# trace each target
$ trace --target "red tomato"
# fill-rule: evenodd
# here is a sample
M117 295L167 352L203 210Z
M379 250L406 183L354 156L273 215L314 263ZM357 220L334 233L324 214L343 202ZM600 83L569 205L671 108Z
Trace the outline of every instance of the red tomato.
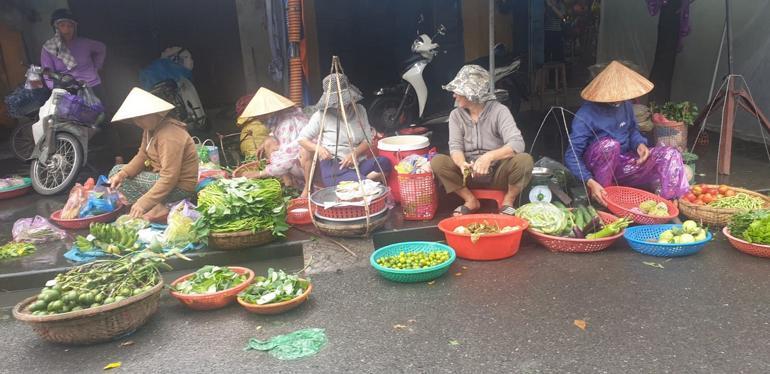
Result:
M706 194L701 195L700 199L701 199L703 203L708 204L714 200L713 196L709 193L704 193Z
M703 191L701 187L696 185L691 190L692 193L696 196L702 195Z
M710 189L709 185L705 184L701 184L698 186L702 189L701 190L705 192L706 190Z
M697 200L697 196L695 195L691 192L692 193L688 193L685 197L689 202L695 202L693 201Z
M729 187L726 185L721 185L718 188L718 192L721 194L725 194L727 190L728 192Z
M696 205L704 205L704 202L702 200L698 199L696 199L693 203Z
M728 189L724 194L724 196L728 197L735 196L736 192L734 190Z

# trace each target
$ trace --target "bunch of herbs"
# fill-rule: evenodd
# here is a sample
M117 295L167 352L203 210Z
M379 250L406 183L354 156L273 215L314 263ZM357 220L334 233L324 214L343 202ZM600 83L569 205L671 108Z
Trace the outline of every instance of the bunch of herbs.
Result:
M270 267L267 277L259 276L255 278L255 282L238 295L242 300L248 303L262 305L276 303L291 300L303 294L310 284L309 280L300 279L296 274L287 274L282 270L276 271Z
M206 265L195 272L193 276L178 284L173 287L174 291L186 294L209 294L229 289L238 286L248 279L246 275L237 273L226 267Z
M198 211L202 213L204 221L211 232L220 233L246 231L255 231L270 230L274 236L282 237L288 229L286 222L286 203L288 199L284 196L280 182L276 178L256 179L242 178L220 179L210 184L198 193Z

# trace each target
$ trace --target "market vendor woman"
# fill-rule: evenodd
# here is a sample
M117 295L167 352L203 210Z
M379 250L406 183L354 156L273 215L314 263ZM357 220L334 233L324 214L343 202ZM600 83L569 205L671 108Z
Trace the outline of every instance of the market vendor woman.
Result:
M653 189L666 199L673 199L688 193L688 183L680 152L672 147L658 146L650 148L647 139L641 134L637 125L632 105L629 100L643 96L652 90L653 84L637 73L617 61L613 61L593 79L580 95L586 101L577 112L572 124L570 139L572 147L567 149L565 155L565 163L572 174L585 182L593 198L601 204L606 205L606 195L605 186L616 185Z
M461 215L473 213L479 209L480 203L467 187L489 188L506 191L500 213L513 215L515 211L513 207L516 198L529 182L533 166L533 159L529 154L524 153L525 145L523 138L508 108L495 100L495 95L489 91L489 72L477 65L466 65L460 70L455 78L442 88L454 93L457 108L450 113L449 122L449 147L450 155L436 155L431 161L431 167L448 193L456 193L464 200L464 204L455 209L454 214Z
M353 158L357 160L361 177L379 181L384 177L380 171L387 173L393 168L389 160L383 157L368 158L370 144L365 140L372 139L371 127L364 106L357 103L363 98L359 89L349 83L345 75L339 74L341 93L343 103L351 134L350 139L342 117L338 95L337 80L333 73L323 79L324 92L317 105L318 110L311 117L308 123L300 132L298 140L300 145L310 153L318 152L320 170L324 185L328 187L335 186L342 181L358 181L358 177L354 169ZM316 144L321 128L321 124L325 106L327 101L327 95L329 104L324 120L324 130L320 140L320 144Z
M161 219L169 212L165 204L192 197L196 188L199 160L194 143L187 131L185 123L166 117L166 113L174 109L173 105L139 88L133 88L113 118L112 122L124 121L132 123L143 130L141 144L136 155L128 164L115 166L110 173L111 186L118 189L132 205L130 213L131 217L143 217L149 220Z

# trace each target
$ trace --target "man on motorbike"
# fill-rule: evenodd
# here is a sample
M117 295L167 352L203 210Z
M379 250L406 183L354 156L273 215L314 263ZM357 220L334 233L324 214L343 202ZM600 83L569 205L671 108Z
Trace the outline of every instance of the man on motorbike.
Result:
M166 204L194 196L197 183L199 159L194 142L186 130L185 124L166 116L175 106L139 88L134 87L113 118L112 122L124 121L132 123L143 130L142 141L136 155L128 164L115 166L110 173L110 183L112 188L118 188L132 206L130 212L131 217L142 217L151 221L161 219L169 213Z
M480 203L468 187L499 189L506 191L500 213L512 215L516 211L513 207L514 201L520 192L528 185L533 167L533 158L525 152L525 142L508 108L495 100L495 94L489 91L489 72L477 65L465 65L451 82L442 88L453 93L457 108L450 113L449 122L449 147L450 155L436 155L431 161L431 167L448 193L456 193L464 200L464 204L455 209L454 215L463 215L473 213L479 209Z
M337 77L333 73L323 79L324 92L317 105L318 110L311 117L308 123L299 134L299 144L311 154L317 151L320 162L321 176L326 187L337 185L340 181L358 181L358 177L354 168L353 159L357 160L361 176L373 180L379 180L384 177L380 172L380 166L385 173L390 172L392 167L389 160L383 157L378 157L374 159L366 158L370 146L366 139L373 138L365 107L357 102L363 98L359 89L349 83L345 75L339 74L340 92L337 86ZM315 143L321 131L321 123L328 98L329 107L324 120L324 130L320 140L320 145ZM349 136L342 119L341 106L345 106L345 111L350 128L352 137ZM342 97L342 103L339 102L339 92Z
M67 9L56 9L52 14L50 23L54 30L55 34L43 44L40 60L42 67L61 73L70 75L77 81L84 82L86 86L90 87L98 98L102 99L104 95L101 78L98 71L102 68L106 57L106 46L101 42L78 36L77 31L78 22L73 14ZM119 138L116 130L105 127L110 144L109 148L115 152L115 163L123 163L123 158L119 154ZM45 78L49 88L53 88L53 81L49 78Z

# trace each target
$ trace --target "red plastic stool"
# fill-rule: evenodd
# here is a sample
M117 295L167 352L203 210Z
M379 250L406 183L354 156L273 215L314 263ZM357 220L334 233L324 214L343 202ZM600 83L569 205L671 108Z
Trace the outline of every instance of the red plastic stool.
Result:
M488 189L470 189L471 193L479 200L483 199L492 200L496 201L498 210L503 206L503 200L505 195L505 191Z

